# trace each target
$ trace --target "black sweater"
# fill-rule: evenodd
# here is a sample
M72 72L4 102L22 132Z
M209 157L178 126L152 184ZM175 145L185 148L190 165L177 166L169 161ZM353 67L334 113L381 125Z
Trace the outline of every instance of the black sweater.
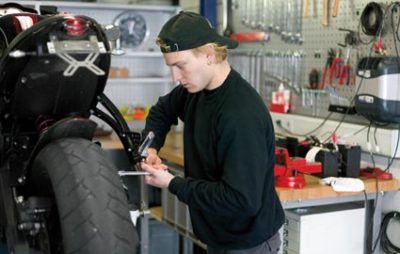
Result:
M284 220L284 213L274 187L274 131L269 112L258 94L236 71L232 70L222 85L211 91L204 90L193 94L188 93L182 86L178 86L165 96L160 98L157 104L153 106L147 119L144 133L151 130L155 132L156 138L152 146L158 150L163 146L166 135L172 124L176 123L178 117L184 121L184 150L185 178L175 177L169 185L169 191L189 206L192 224L195 235L203 242L213 247L231 249L249 248L257 245L269 238L280 228Z

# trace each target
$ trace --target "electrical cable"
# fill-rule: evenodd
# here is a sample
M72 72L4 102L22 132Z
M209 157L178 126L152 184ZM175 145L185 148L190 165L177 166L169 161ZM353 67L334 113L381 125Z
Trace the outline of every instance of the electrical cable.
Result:
M399 36L398 31L400 24L400 19L399 17L396 30L395 32L394 25L394 19L393 21L395 9L394 7L398 7L396 8L399 9L400 5L400 3L394 3L392 8L391 11L391 24L393 39L394 44L397 57L396 59L399 65L400 65L399 52L396 41L396 37L398 42L400 40ZM396 11L398 12L398 10Z
M369 127L368 126L364 126L357 131L348 136L345 137L350 137L355 136L360 133L365 129Z
M379 235L381 239L380 244L382 249L385 253L392 254L396 254L400 253L400 247L395 245L390 239L388 236L388 232L387 231L389 223L393 220L395 220L400 223L400 212L394 211L387 213L384 217L382 221L379 233Z
M384 17L384 14L382 10L382 6L378 3L374 2L369 2L366 6L362 12L360 19L360 20L362 27L364 33L368 35L376 35L382 25Z
M399 33L400 23L400 17L399 17L396 30L396 36L398 41L400 41ZM399 9L400 4L398 3L395 4L398 8ZM397 11L398 13L398 10Z
M376 135L377 133L378 126L375 125L374 135L373 133L375 148L375 152L378 153L380 152L380 148L378 143Z
M399 147L400 139L400 125L399 123L398 130L398 134L395 150L385 170L386 171L388 171L391 166L393 163L397 153Z
M396 59L400 67L400 56L396 41L400 41L399 35L400 17L398 19L396 31L394 28L394 14L395 10L398 14L400 7L400 2L396 2L389 5L392 6L391 11L391 24L393 39L396 52ZM389 159L388 164L385 170L386 171L388 171L394 161L395 157L397 153L400 141L400 125L399 123L398 130L398 135L395 150L391 159Z
M367 148L369 152L370 157L373 164L373 168L377 167L376 166L374 155L373 151L372 150L372 146L369 140L371 125L372 127L372 122L370 122L367 133Z
M279 120L276 121L277 126L283 130L287 133L291 135L298 136L306 137L312 134L322 127L327 121L331 116L332 114L332 112L330 112L318 126L312 130L308 132L302 134L298 133L295 133L291 131L282 125L282 122Z
M397 41L400 41L399 33L400 25L400 16L397 22L397 25L395 30L394 27L394 22L393 20L394 16L394 12L398 13L399 11L400 6L400 2L395 2L391 4L392 6L391 21L391 25L393 36L397 38ZM396 41L395 39L394 42ZM395 8L396 6L396 10ZM398 53L397 55L399 55Z

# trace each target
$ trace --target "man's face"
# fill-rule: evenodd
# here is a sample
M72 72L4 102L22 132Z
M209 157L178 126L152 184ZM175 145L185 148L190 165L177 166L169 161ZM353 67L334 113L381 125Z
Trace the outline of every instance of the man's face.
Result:
M172 77L175 82L179 82L189 93L195 93L207 88L210 83L212 76L212 69L210 69L210 65L207 64L207 55L204 53L199 53L195 55L192 50L184 50L186 51L173 52L164 54L164 59L166 64L171 67L171 71Z

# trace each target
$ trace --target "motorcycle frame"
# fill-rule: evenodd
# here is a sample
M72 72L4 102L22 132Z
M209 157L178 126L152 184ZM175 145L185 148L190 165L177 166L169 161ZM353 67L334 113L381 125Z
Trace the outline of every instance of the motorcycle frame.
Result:
M2 133L0 129L0 225L6 227L7 244L14 247L15 253L29 253L29 246L25 234L18 230L18 219L20 214L24 212L19 205L22 201L17 198L16 189L24 186L29 170L37 154L48 144L61 138L72 137L78 137L90 140L93 138L96 125L93 121L88 118L92 115L95 116L107 123L117 135L123 146L123 148L132 167L127 170L135 170L135 166L141 159L138 149L141 139L141 134L131 131L119 110L105 94L101 92L97 96L95 104L100 103L108 112L103 111L97 107L92 107L88 115L67 117L57 119L56 123L46 126L46 130L40 133L24 133L18 137L22 140L18 145L9 143L14 142L12 133ZM16 146L22 151L18 156L25 158L17 167L10 165L10 161L6 154L7 150ZM147 209L143 186L140 187L140 201L143 209ZM12 43L5 53L8 55L12 53L9 49L14 46ZM108 48L106 53L111 55L111 50ZM12 132L14 127L10 127Z

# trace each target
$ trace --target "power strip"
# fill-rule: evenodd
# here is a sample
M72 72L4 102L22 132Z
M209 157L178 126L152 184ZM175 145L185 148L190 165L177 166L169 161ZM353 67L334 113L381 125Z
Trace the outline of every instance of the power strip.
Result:
M293 114L271 113L276 134L292 136L302 136L318 127L322 123L324 119L320 118L310 117ZM375 127L370 129L369 137L370 149L372 149L374 153L390 157L392 157L395 151L398 137L398 133L397 129L390 129L378 128L375 136L378 144L378 147L375 143L374 138ZM343 122L340 126L336 133L339 143L346 144L355 144L360 145L363 151L369 151L368 148L367 136L368 132L368 126ZM339 123L339 121L328 120L324 125L312 134L312 135L323 141L327 139L337 127ZM400 143L396 153L396 158L400 158ZM278 121L280 121L280 125L277 125Z

